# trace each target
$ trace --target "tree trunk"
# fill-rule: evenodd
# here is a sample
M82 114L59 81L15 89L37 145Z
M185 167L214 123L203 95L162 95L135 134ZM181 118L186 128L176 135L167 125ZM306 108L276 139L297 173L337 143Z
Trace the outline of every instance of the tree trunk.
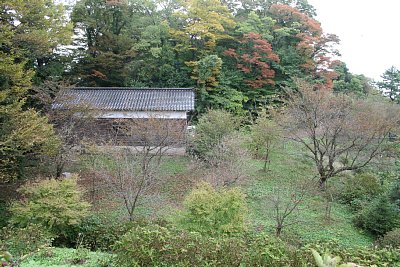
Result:
M282 225L278 225L276 228L276 237L280 237L281 233L283 228Z
M320 176L319 183L319 187L321 191L325 191L326 189L326 187L327 177L323 176L321 178Z
M269 156L270 155L266 154L264 161L263 171L266 172L267 170L267 165L269 160Z

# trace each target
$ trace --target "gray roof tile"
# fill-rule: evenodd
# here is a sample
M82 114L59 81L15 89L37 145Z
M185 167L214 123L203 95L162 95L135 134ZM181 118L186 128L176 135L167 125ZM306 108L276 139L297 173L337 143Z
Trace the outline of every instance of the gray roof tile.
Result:
M66 90L62 97L59 99L64 99L63 101L59 100L53 104L53 109L62 109L72 105L89 105L90 108L98 110L142 111L189 111L194 110L194 92L193 88L146 88L112 87L77 87Z

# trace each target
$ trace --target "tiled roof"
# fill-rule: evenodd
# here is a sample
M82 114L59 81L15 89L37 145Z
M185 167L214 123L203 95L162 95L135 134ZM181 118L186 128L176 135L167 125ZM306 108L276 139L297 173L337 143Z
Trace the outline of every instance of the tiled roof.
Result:
M62 109L72 105L88 105L91 109L102 110L138 111L187 111L194 110L194 93L193 88L139 88L117 87L77 87L67 90L61 98L65 100L61 101L57 101L53 104L53 108L58 109Z

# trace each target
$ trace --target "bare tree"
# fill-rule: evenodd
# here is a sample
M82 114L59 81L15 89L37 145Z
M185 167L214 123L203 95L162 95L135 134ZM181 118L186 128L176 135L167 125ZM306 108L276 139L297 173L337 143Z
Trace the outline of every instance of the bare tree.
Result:
M56 103L53 108L48 110L48 116L51 122L55 125L55 129L60 143L57 153L52 157L55 167L55 173L57 178L60 177L66 165L75 159L79 151L79 148L85 141L86 136L91 136L92 139L94 134L91 130L94 122L95 110L91 109L89 104L84 103L78 104L75 103L71 104L70 97L66 92L68 88L59 91L55 99L54 103Z
M251 156L245 146L245 137L239 133L235 133L230 135L223 137L219 144L218 144L210 151L206 157L206 164L209 168L209 172L206 176L206 180L216 185L229 186L247 177L250 170L249 165L250 167Z
M291 92L285 119L280 121L284 121L288 134L288 138L300 143L310 152L306 155L311 158L315 164L319 175L319 184L323 190L328 180L341 172L360 169L368 165L375 158L384 151L388 135L397 127L400 116L398 107L384 103L370 102L361 99L356 100L342 94L334 94L328 90L314 90L313 86L301 80L296 80L298 92Z
M184 127L177 121L160 119L156 117L146 119L128 119L120 120L120 133L116 136L112 143L107 146L101 147L97 147L94 154L93 166L94 174L105 182L116 196L123 200L127 212L130 220L134 220L134 212L140 201L153 187L159 176L161 159L172 146L181 146L184 141ZM129 146L120 146L124 144L129 144Z
M300 211L300 207L303 202L308 186L304 185L292 190L285 188L278 187L273 189L272 193L267 197L271 204L270 206L272 210L274 221L275 219L275 232L277 237L279 237L284 229L292 225L300 223L301 221L298 217Z

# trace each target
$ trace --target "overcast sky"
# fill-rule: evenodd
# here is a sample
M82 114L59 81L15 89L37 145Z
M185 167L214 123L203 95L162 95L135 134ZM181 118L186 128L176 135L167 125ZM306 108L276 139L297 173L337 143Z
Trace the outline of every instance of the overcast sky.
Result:
M317 20L320 21L325 32L337 34L341 40L341 45L338 47L342 55L341 60L345 62L352 73L363 74L370 78L379 79L381 74L388 68L393 65L400 69L400 0L394 0L308 0L317 10Z

